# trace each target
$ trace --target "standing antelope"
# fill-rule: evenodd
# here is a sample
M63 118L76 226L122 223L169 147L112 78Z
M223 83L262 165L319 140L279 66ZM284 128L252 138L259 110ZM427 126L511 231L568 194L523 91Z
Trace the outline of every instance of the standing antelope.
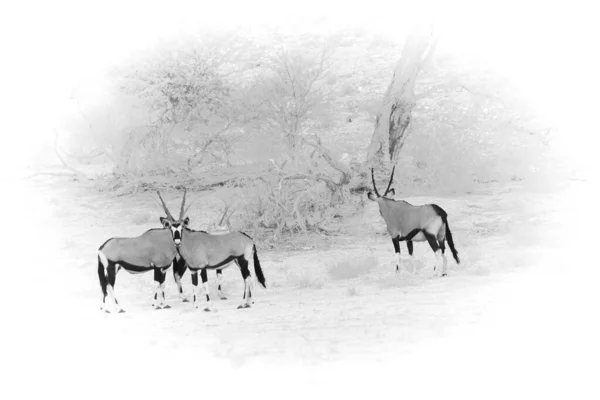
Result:
M380 212L387 225L387 229L392 238L397 260L396 272L399 272L400 258L400 241L406 241L414 273L415 269L413 257L413 241L427 241L436 255L435 272L439 264L439 260L443 259L441 270L441 275L446 277L447 260L445 254L445 240L447 240L451 251L456 262L460 263L449 226L446 212L440 207L434 204L430 204L419 206L414 206L403 200L396 200L386 197L387 193L395 194L394 188L390 189L393 179L395 169L394 165L388 186L382 197L376 187L373 168L371 169L372 175L373 187L375 194L369 191L367 195L369 199L378 203Z
M208 233L215 235L220 235L230 233L230 228L229 221L235 210L235 208L228 216L227 214L231 205L226 203L226 206L219 222L210 227ZM177 284L180 297L183 302L187 302L188 301L184 294L181 280L188 267L185 261L178 254L176 261L175 260L173 270L174 278ZM219 269L216 270L217 282L217 294L221 300L227 300L227 298L224 294L222 288L222 270L230 266L233 262L233 261ZM207 281L207 272L205 268L200 271L203 282ZM171 222L175 222L173 219ZM190 206L186 207L189 209Z
M249 236L242 232L233 232L221 235L212 235L204 231L195 231L188 228L189 220L184 211L186 191L184 192L179 220L172 222L166 218L160 218L163 225L170 228L172 233L172 239L180 255L190 269L194 291L193 299L195 308L198 308L198 271L201 271L202 284L207 303L205 311L211 311L211 303L205 269L224 269L231 261L235 261L241 271L244 282L244 292L242 302L238 308L246 308L251 306L251 288L252 284L251 275L248 267L250 259L253 255L254 269L259 283L266 288L265 278L262 271L254 242Z
M159 308L170 308L165 301L164 287L166 271L174 261L177 251L176 247L173 242L172 235L168 229L150 229L138 237L128 238L111 238L101 245L97 252L98 260L98 272L100 284L102 291L102 299L101 310L108 312L105 301L108 294L111 297L118 312L124 312L115 296L114 289L117 272L122 268L131 273L140 273L154 270L155 287L152 306Z

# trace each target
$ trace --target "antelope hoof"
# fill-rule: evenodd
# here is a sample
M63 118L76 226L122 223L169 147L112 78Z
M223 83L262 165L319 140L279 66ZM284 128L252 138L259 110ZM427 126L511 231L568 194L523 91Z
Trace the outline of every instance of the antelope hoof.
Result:
M245 307L243 305L239 305L237 308L237 309L241 309Z
M442 273L441 277L442 276L443 277L447 276L447 273Z
M111 313L108 309L104 309L104 312L110 314Z
M164 305L163 308L164 309L170 309L171 307L171 306L167 304L168 305Z
M223 296L220 296L220 300L227 300L227 297Z
M252 306L250 304L246 304L245 306L244 304L244 308L249 308Z
M121 309L117 312L120 313L125 313L125 310L123 309Z
M204 311L205 312L209 312L213 311L209 308L204 308L203 312Z
M182 298L182 302L187 303L185 302L189 302L190 301L186 298Z

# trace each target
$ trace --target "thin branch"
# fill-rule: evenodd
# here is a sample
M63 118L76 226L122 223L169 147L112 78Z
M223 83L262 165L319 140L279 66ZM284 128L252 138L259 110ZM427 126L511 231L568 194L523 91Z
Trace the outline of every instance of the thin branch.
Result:
M56 134L54 144L54 151L57 157L60 161L62 163L63 167L70 171L80 179L83 180L89 180L89 178L84 174L78 170L68 165L60 153L58 147L58 141L59 135L55 128L54 131Z

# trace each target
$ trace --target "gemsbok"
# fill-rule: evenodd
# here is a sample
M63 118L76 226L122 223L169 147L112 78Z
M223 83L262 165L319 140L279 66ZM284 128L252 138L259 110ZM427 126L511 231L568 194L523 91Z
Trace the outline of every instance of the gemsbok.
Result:
M214 224L208 229L208 233L215 235L220 235L230 233L230 228L229 221L235 210L235 209L227 215L230 208L230 204L226 204L224 211L218 223ZM173 269L174 278L177 285L180 298L183 302L188 302L187 297L183 294L182 278L188 267L184 260L178 254L176 261L174 262ZM232 260L228 265L224 265L221 269L216 269L217 285L217 295L222 300L227 300L227 297L223 294L222 270L230 266L233 262ZM207 275L206 268L200 271L203 282L208 280ZM164 202L161 197L161 202ZM186 207L189 209L190 206Z
M447 214L439 205L431 204L415 206L403 200L397 200L386 197L388 194L395 195L394 188L390 189L394 177L395 165L392 170L390 181L382 197L376 187L373 168L371 169L374 194L369 191L367 195L369 199L378 203L380 213L384 220L392 240L396 255L396 272L399 273L400 259L400 241L406 241L414 273L415 269L413 257L413 241L427 241L435 254L436 258L435 272L440 266L440 260L442 258L441 275L446 277L447 260L445 254L445 241L447 240L456 263L460 263L448 222Z
M244 282L244 291L242 302L238 308L250 308L252 283L250 271L248 267L250 259L253 257L254 268L257 279L262 286L266 288L266 283L257 254L256 246L251 238L243 232L233 232L221 235L212 235L204 231L194 231L188 227L190 220L185 214L184 209L186 194L185 189L184 192L179 219L172 223L166 218L161 218L162 225L171 229L172 239L178 252L189 268L192 276L192 283L194 287L193 301L195 307L199 308L198 301L199 297L198 288L198 272L201 271L202 285L206 298L206 307L203 311L211 311L211 304L206 273L206 269L222 269L226 267L233 261L237 264L241 271Z
M122 268L131 273L141 273L153 270L155 286L152 305L158 309L171 307L166 304L164 291L166 271L174 262L177 252L170 230L165 227L157 229L150 229L138 237L128 238L122 238L118 237L109 239L99 247L97 252L98 262L98 273L102 294L101 310L110 313L106 306L106 297L110 294L117 312L125 312L118 302L114 290L117 272Z

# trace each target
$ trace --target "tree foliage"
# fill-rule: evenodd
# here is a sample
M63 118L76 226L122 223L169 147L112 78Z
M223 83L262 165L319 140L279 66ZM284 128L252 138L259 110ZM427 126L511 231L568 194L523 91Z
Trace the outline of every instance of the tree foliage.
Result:
M196 187L213 187L219 182L205 182L219 170L233 171L238 165L261 164L256 175L269 181L249 184L258 192L275 190L265 205L287 222L277 227L283 232L309 231L319 224L301 223L312 212L310 207L298 206L302 218L290 211L298 195L301 203L312 197L304 192L311 187L321 187L319 202L334 209L368 186L367 164L395 162L401 165L396 176L402 187L431 185L462 180L471 184L505 177L521 179L535 157L525 155L529 151L540 153L548 128L542 123L536 125L508 90L497 91L509 86L482 69L453 65L454 59L436 57L436 42L429 31L413 33L404 44L357 32L346 33L334 39L310 35L261 38L238 34L204 35L185 38L177 43L168 43L114 72L112 78L113 88L104 105L74 107L78 121L69 124L73 131L80 132L86 147L73 152L61 138L62 154L103 155L117 173L109 187L150 188L157 176L168 176L169 185L179 186L193 182ZM408 135L412 128L419 135ZM424 68L434 56L435 62Z

